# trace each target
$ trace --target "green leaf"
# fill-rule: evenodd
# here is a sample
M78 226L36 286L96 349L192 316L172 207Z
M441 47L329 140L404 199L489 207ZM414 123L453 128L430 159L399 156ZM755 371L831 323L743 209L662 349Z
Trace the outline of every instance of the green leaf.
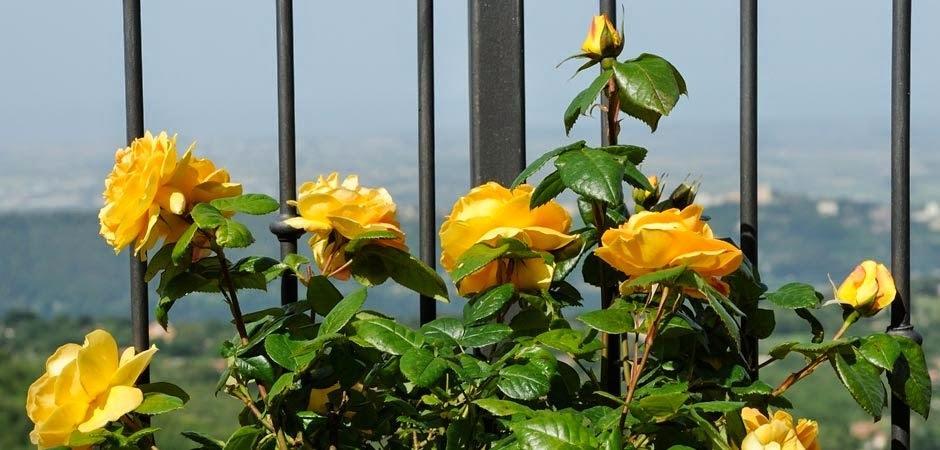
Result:
M738 349L740 349L741 344L740 335L740 329L738 324L725 308L724 304L721 300L721 295L698 276L699 286L699 290L705 293L707 301L712 310L716 313L719 319Z
M68 448L74 448L88 446L92 446L103 442L114 435L111 432L105 429L98 429L85 433L75 430L68 437ZM58 450L64 447L57 447L54 449Z
M558 412L551 414L540 415L532 419L520 422L513 422L510 426L519 444L520 450L594 450L598 448L598 443L593 433L585 426L581 417L575 414Z
M880 369L852 351L833 352L830 357L830 361L840 380L858 404L876 420L880 419L886 400L886 392L880 377L881 373Z
M685 82L674 67L669 62L658 56L645 53L634 59L621 62L615 62L613 66L614 78L617 84L622 110L628 114L644 121L655 131L661 116L668 116L677 102L680 95L687 93Z
M524 182L539 170L551 159L565 152L572 150L580 149L585 146L585 141L581 140L571 144L548 151L535 160L518 175L509 187L513 189Z
M356 335L373 347L381 351L395 355L402 355L412 348L420 347L424 340L424 336L389 319L376 318L369 320L364 320L353 322L353 326L356 331Z
M508 337L512 334L512 329L505 324L487 324L466 328L463 336L459 341L462 346L466 348L473 348L482 347L496 343Z
M192 208L191 215L194 221L199 228L205 230L212 230L222 225L227 219L217 208L205 203L201 203Z
M367 290L363 287L355 291L347 296L334 307L325 317L318 331L318 337L339 332L359 310L365 302L367 294Z
M308 288L306 294L306 300L310 303L313 310L321 316L326 316L343 298L342 294L332 283L327 277L320 275L312 276L308 284Z
M537 341L551 348L576 355L586 355L601 349L603 345L598 339L592 338L577 330L566 328L562 328L547 331L535 337Z
M274 370L267 358L262 355L236 358L235 363L236 372L245 379L250 380L254 380L262 384L271 384L274 380Z
M171 255L175 244L166 244L157 251L153 256L149 258L145 274L144 281L149 282L160 272L167 268L172 262Z
M746 404L746 402L730 401L706 401L697 403L690 405L694 408L707 413L732 413L741 410Z
M814 288L810 285L802 283L788 283L779 288L778 290L767 295L767 299L779 307L791 309L806 308L817 308L822 295L817 293Z
M637 165L641 164L649 151L645 148L633 145L614 145L612 146L606 146L598 147L597 149L608 153L627 162Z
M230 211L254 215L263 215L276 211L279 207L279 203L274 199L269 196L262 194L245 194L233 197L215 199L210 202L211 205L221 211Z
M607 69L602 71L588 87L575 96L567 108L564 114L564 122L566 134L569 134L571 129L578 118L582 115L587 115L590 111L600 93L604 88L613 74L612 70Z
M425 324L420 329L421 333L430 341L436 341L444 343L445 345L454 347L458 345L458 341L464 336L464 323L458 319L450 317L444 317L436 319Z
M812 342L817 343L821 343L825 337L825 331L823 326L819 320L806 308L796 308L794 311L798 316L808 322L811 328Z
M223 450L251 450L256 449L254 445L261 433L261 429L251 426L243 426L234 432L229 438L224 446Z
M776 325L775 315L773 310L758 308L754 313L753 318L746 324L748 325L746 333L759 339L765 339L771 336Z
M649 395L642 398L636 404L642 412L650 416L657 421L663 421L675 415L690 396L687 392L671 392L667 393Z
M161 382L144 384L138 386L144 395L143 401L135 410L135 412L148 415L156 415L182 408L188 401L190 397L183 389L171 383Z
M769 354L776 359L782 359L791 352L797 352L802 354L809 358L814 358L820 355L842 347L849 347L856 341L853 339L841 338L837 340L820 343L805 343L797 341L792 341L779 344L770 350Z
M481 408L496 416L503 417L501 416L522 415L530 417L535 416L535 412L527 406L512 401L493 398L486 398L472 401Z
M594 329L605 333L618 334L634 331L635 327L634 319L631 311L623 308L611 308L606 309L590 311L578 317L579 321Z
M251 233L245 225L234 220L226 218L218 227L216 231L216 242L221 246L225 248L243 248L249 246L254 242L254 238Z
M399 363L399 368L402 374L411 382L420 387L430 387L446 372L447 364L443 359L436 357L430 352L421 348L412 348L403 354Z
M665 283L667 284L675 281L687 271L686 265L677 267L669 268L646 274L630 279L624 287L647 287L654 284Z
M362 233L357 235L346 244L345 249L346 253L354 253L364 246L373 243L377 240L390 239L397 239L400 235L394 232L387 230L375 230Z
M294 384L294 374L289 372L281 375L272 385L268 393L268 402L270 403L274 401L273 399L277 397L284 392L291 389Z
M634 187L649 191L655 190L649 180L636 166L628 162L624 164L624 171L623 180L627 182Z
M222 450L225 444L224 442L213 438L203 433L192 431L184 431L180 434L192 441L202 445L202 450Z
M550 382L549 378L542 369L531 364L513 365L500 370L497 385L500 391L511 398L522 400L532 400L543 396L547 394L550 386Z
M593 199L603 201L611 205L620 205L623 201L622 181L624 174L624 166L616 158L605 152L595 149L584 148L564 153L556 159L555 164L565 185L577 194Z
M295 340L284 334L275 333L266 336L264 339L264 347L267 354L274 362L291 371L296 371L306 366L316 355L317 351L320 347L312 345L315 341ZM324 335L317 338L322 340L327 336L337 336L335 335Z
M892 337L896 340L900 347L901 356L896 360L889 381L893 392L906 404L913 410L926 419L929 413L931 400L931 381L922 348L918 343L908 338L896 335Z
M463 450L469 448L473 438L473 427L468 419L458 419L452 421L447 427L445 433L445 440L446 442L444 450Z
M470 300L464 307L463 315L465 323L470 324L486 319L497 313L514 295L515 289L513 284L507 283L488 290Z
M885 370L892 370L897 359L901 354L901 347L899 343L890 336L884 333L877 333L862 338L858 351L860 355L873 364Z
M505 241L495 247L493 247L485 243L479 243L472 246L459 257L454 269L450 274L455 284L459 284L464 278L480 270L491 262L498 259L509 251L510 245L510 241Z
M427 265L410 254L399 249L385 246L372 245L363 248L355 254L354 258L374 256L381 260L388 275L399 284L420 294L445 303L449 302L445 283L436 272Z
M545 177L534 190L531 196L529 205L530 209L534 209L552 200L564 191L566 185L561 178L560 173L556 170Z

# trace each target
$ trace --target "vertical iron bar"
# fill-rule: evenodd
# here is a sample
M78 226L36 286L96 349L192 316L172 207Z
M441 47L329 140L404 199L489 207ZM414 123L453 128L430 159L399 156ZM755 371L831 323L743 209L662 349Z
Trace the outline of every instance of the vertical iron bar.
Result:
M144 124L142 80L141 19L140 0L124 0L123 5L125 86L126 132L126 137L129 144L135 139L144 136ZM134 347L140 352L150 347L149 328L148 288L144 278L147 262L136 257L131 246L130 251L130 297L131 321ZM138 382L145 383L149 381L149 368L140 375Z
M756 270L758 266L758 201L757 197L758 165L757 91L758 87L757 74L757 0L741 0L740 7L740 231L741 247L744 254ZM757 375L758 342L755 336L743 335L744 353L753 375ZM742 330L746 330L747 326L741 326Z
M477 185L487 181L495 181L508 185L525 166L525 145L523 4L522 0L469 0L470 144L471 184Z
M921 343L922 339L915 331L910 321L911 302L909 286L910 278L910 142L910 84L911 0L893 0L892 53L891 158L891 222L892 270L897 289L898 301L893 302L891 310L891 322L888 329L889 333L904 336ZM892 450L908 450L910 446L910 408L895 395L891 397Z
M434 106L434 47L433 0L418 0L417 5L418 75L418 138L419 180L419 229L420 255L423 261L432 268L436 268L436 210L435 187L435 129ZM420 296L420 323L424 324L436 318L436 302L432 297Z
M276 0L277 58L278 132L280 221L272 224L269 229L279 238L281 257L297 252L297 239L302 233L286 225L283 221L296 216L296 208L287 204L288 200L296 199L295 123L294 80L293 24L292 0ZM296 301L298 297L298 288L296 278L292 273L285 272L282 278L281 293L281 303L286 304Z
M599 14L606 14L612 22L616 25L616 0L599 0ZM601 136L602 146L610 145L608 136L607 123L602 114L601 117ZM605 95L600 95L602 108L606 108L608 102Z
M621 395L621 351L620 342L621 336L603 333L601 336L604 344L602 356L601 378L604 389L609 393L616 395ZM616 7L616 0L599 0L599 14L606 14L613 24L617 24ZM602 145L611 145L606 114L601 114L601 139ZM609 287L601 289L601 307L607 308L614 295ZM608 103L606 95L600 95L602 107L606 108Z

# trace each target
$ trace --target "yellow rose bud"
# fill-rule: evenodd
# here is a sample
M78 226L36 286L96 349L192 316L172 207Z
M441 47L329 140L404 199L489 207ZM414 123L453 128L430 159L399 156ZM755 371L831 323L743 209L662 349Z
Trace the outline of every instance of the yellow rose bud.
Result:
M866 260L856 267L848 276L838 289L836 293L837 301L850 306L865 316L872 316L892 303L896 296L896 287L891 273L884 265L871 260Z
M376 239L375 243L407 251L405 237L396 218L396 205L385 188L369 188L360 186L357 175L349 175L340 184L338 174L334 172L325 178L320 176L316 182L306 182L300 187L297 200L288 203L297 207L299 217L288 219L285 223L297 229L302 229L312 233L309 243L321 273L343 280L348 279L350 273L346 265L345 244L362 233L376 231L389 231L397 236L392 239Z
M743 258L741 251L730 243L714 238L710 226L701 220L702 207L693 205L681 210L671 209L661 212L639 212L618 228L608 230L603 234L601 247L595 250L595 254L613 267L631 277L635 277L671 267L685 266L707 278L728 275L738 268Z
M100 234L118 253L125 247L134 243L134 252L144 258L148 250L161 240L167 243L175 242L191 223L184 218L195 204L220 198L238 195L242 192L240 184L230 182L229 175L224 169L219 169L208 159L195 158L192 154L193 144L179 159L176 146L176 136L170 137L164 132L154 137L148 130L144 137L135 139L129 147L116 151L115 164L105 183L104 204L99 213Z
M521 241L535 251L551 251L560 249L577 238L568 234L571 218L565 209L554 200L534 209L529 208L533 187L525 184L510 190L493 181L474 188L465 196L458 200L442 225L440 231L442 253L441 262L446 271L453 271L461 255L477 243L494 244L505 237ZM492 262L479 271L468 276L459 283L458 288L461 295L470 295L504 283L513 283L519 290L546 289L551 281L554 268L546 263L541 257L514 261L499 260Z
M747 433L741 445L741 450L821 450L817 440L818 432L818 424L813 420L802 419L794 426L792 416L787 412L780 410L776 411L772 417L767 417L756 408L744 407L741 414Z
M615 57L619 55L623 47L622 37L611 22L606 14L594 16L587 35L582 45L582 52L594 59L599 59L607 57Z
M35 425L30 434L31 442L43 449L66 445L71 432L78 431L85 433L99 429L137 408L143 400L143 392L134 386L137 379L147 366L157 349L153 347L141 353L135 353L134 348L129 348L119 355L116 341L106 330L96 330L86 335L83 346L72 343L61 346L46 362L46 372L30 386L27 394L26 409L28 417Z
M640 188L634 188L632 192L632 197L635 203L635 210L638 212L649 210L659 202L662 192L662 187L657 176L652 175L647 177L648 181L652 185L653 189L650 191Z
M308 404L308 410L315 412L321 415L326 415L328 412L329 394L341 388L340 384L338 382L333 385L326 388L317 388L311 389Z

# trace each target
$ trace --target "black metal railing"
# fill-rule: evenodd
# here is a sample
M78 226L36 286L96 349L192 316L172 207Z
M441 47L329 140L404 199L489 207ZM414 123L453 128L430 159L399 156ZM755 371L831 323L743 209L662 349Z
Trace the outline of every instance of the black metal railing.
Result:
M508 184L525 166L524 21L523 0L468 0L469 16L470 107L470 179L473 184L493 180ZM893 0L892 32L891 175L891 262L900 300L892 304L890 332L921 340L911 324L910 273L910 64L911 0ZM743 252L756 267L758 259L758 224L757 23L757 0L740 0L740 238ZM418 131L420 255L425 262L434 267L436 245L434 109L433 0L417 0L418 88ZM297 251L298 234L282 223L297 212L285 202L296 195L292 0L276 0L279 189L282 219L270 226L280 242L282 256ZM140 0L124 0L124 33L126 128L128 142L144 134ZM146 263L130 255L131 310L134 344L139 350L149 347L147 285L144 279ZM910 409L896 397L891 398L892 449L910 449ZM281 289L282 303L296 301L298 294L296 279L285 277ZM617 337L610 336L606 371L619 371ZM420 298L420 319L422 323L435 319L436 309L433 299ZM616 0L599 0L599 11L616 20ZM757 361L757 340L748 336L748 358ZM602 141L608 137L602 120Z

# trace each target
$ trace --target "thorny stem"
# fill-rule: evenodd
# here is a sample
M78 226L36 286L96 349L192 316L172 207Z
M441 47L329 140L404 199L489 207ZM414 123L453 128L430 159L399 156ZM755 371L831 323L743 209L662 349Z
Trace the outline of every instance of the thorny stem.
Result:
M655 317L649 325L649 329L645 337L644 342L643 354L631 368L631 376L628 384L628 388L620 418L620 429L624 429L626 418L629 412L630 404L633 399L640 376L648 360L655 339L658 333L660 323L665 309L665 305L669 296L669 287L664 285Z
M780 396L794 384L810 375L819 365L828 359L828 354L823 354L818 356L805 366L799 370L790 374L772 393L773 396ZM851 325L858 320L860 316L857 311L853 311L850 315L846 317L840 329L832 336L832 342L842 337Z

